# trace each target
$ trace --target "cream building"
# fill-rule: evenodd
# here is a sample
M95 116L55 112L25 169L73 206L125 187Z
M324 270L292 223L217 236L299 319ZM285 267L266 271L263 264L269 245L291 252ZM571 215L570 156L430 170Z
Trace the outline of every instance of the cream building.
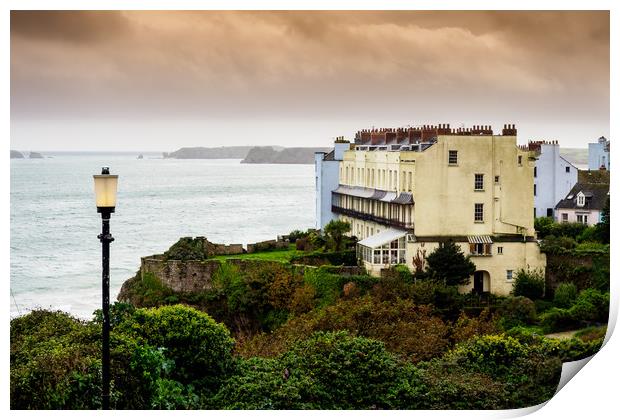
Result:
M415 128L363 130L357 133L352 149L344 152L339 171L339 185L332 193L332 212L351 223L352 233L358 237L358 255L372 274L379 274L381 269L397 264L405 264L413 270L424 265L425 257L443 241L452 240L472 259L478 269L467 286L461 287L464 292L472 290L504 295L510 293L518 269L545 269L546 259L539 249L533 226L533 175L535 159L533 154L517 146L515 126L505 126L501 135L494 135L490 126L475 126L470 129L451 130L448 124Z

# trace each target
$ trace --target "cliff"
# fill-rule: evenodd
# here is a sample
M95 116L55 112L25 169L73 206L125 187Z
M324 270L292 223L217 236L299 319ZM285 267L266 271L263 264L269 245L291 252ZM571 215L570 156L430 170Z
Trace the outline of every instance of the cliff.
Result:
M255 147L250 150L245 158L241 163L262 163L285 164L314 164L314 152L328 152L331 148L286 148L281 150L277 150L269 145L264 147Z
M187 159L244 159L251 147L253 146L237 146L233 147L219 147L215 148L197 147L184 147L174 152L162 154L164 158Z
M21 152L14 150L10 150L10 158L13 159L17 158L19 159L23 159L24 157L24 156Z

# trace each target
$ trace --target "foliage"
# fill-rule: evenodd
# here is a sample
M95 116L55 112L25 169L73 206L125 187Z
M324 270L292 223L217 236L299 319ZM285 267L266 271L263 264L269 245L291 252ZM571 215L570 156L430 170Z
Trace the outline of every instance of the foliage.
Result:
M137 309L132 317L119 325L116 329L143 340L148 345L164 349L164 355L174 362L175 369L171 373L171 378L184 382L199 380L207 387L215 386L231 369L233 362L231 354L234 342L226 328L221 324L217 323L208 315L189 307L181 305L175 305L151 309Z
M180 260L184 261L191 260L202 260L207 258L208 254L204 246L205 244L205 238L199 237L194 238L188 237L181 238L164 253L164 258L167 260Z
M547 235L541 242L540 248L542 252L550 254L561 254L566 253L570 250L574 249L577 245L576 240L572 238L563 236L557 237L554 235Z
M323 229L324 234L327 239L327 243L326 245L327 249L336 252L345 250L346 242L345 234L351 230L351 223L337 219L333 219Z
M598 239L602 242L606 244L610 244L610 200L609 195L606 200L605 204L601 212L601 221L597 225L597 233Z
M134 306L141 307L153 307L168 303L174 303L178 298L170 288L164 285L153 273L147 272L142 275L139 270L135 276L127 281L123 288L123 298ZM96 316L100 317L100 315L96 312Z
M264 409L268 408L307 409L353 409L390 408L390 392L400 372L398 359L386 351L383 344L377 341L359 337L354 337L344 331L331 333L318 333L296 344L291 350L272 360L251 359L243 363L239 373L228 380L215 398L214 405L220 408Z
M575 334L575 338L577 338L585 342L593 341L601 339L604 339L607 331L607 326L593 327L588 327L583 329L579 331Z
M549 333L568 330L578 327L578 322L574 318L570 310L559 308L553 308L539 316L539 323L545 333Z
M602 339L593 340L588 342L585 342L577 338L565 339L561 340L555 339L551 339L545 338L540 346L545 353L552 357L557 357L561 359L563 363L582 359L594 355L600 348L602 344Z
M543 297L545 289L545 281L543 273L537 270L531 271L526 271L522 269L517 272L513 286L513 296L523 296L533 300Z
M574 304L570 309L572 316L576 319L594 322L607 322L609 315L609 293L603 293L595 289L586 289L579 294Z
M467 257L463 253L457 244L451 241L440 243L438 247L427 256L427 269L429 276L436 279L445 281L447 285L464 285L469 283L469 278L476 270L474 263Z
M534 302L527 297L519 296L506 298L499 309L499 313L501 317L500 323L502 327L507 330L514 327L527 325L536 322L536 308Z
M389 351L399 354L413 361L426 360L439 355L448 348L450 327L438 317L433 315L431 307L417 306L406 300L399 300L390 302L374 300L368 296L346 300L342 300L331 306L315 310L290 320L284 325L269 335L263 334L242 345L238 350L243 356L271 356L279 354L291 348L294 344L311 336L314 332L346 330L353 334L380 340L384 342Z
M527 348L514 338L503 335L486 335L488 336L476 337L465 343L459 345L448 355L459 365L495 376L505 374L516 361L527 356Z
M535 219L534 224L534 228L538 235L538 238L544 238L551 234L552 227L555 223L554 217L540 217Z
M314 266L332 265L336 266L340 265L349 266L357 266L357 259L354 251L324 252L315 251L311 253L302 255L293 256L289 261L293 264L300 264Z
M575 301L577 297L577 287L572 283L560 283L556 288L554 294L554 305L559 308L568 308L572 306Z

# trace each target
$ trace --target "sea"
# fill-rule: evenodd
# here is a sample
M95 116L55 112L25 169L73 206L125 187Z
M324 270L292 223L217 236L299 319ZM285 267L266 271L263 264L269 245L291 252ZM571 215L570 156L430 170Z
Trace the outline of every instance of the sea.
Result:
M160 153L143 154L143 159L138 159L138 153L62 153L47 152L44 159L11 159L10 196L10 267L11 317L22 315L33 309L61 310L83 319L91 319L94 311L101 307L101 245L97 237L101 228L101 217L96 211L92 174L100 174L102 166L109 166L110 173L119 175L117 205L109 223L114 240L111 245L110 269L110 300L115 301L122 284L139 270L141 257L164 252L181 237L204 236L216 243L248 243L271 239L296 229L307 229L315 226L314 165L258 164L241 164L239 160L190 160L162 159Z

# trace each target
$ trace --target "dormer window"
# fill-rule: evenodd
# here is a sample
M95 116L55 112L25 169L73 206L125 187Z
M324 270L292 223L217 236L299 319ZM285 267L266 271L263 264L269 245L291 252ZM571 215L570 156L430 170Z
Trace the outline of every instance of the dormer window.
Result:
M579 192L576 197L577 201L577 206L582 207L585 205L585 195L582 193L584 192Z

